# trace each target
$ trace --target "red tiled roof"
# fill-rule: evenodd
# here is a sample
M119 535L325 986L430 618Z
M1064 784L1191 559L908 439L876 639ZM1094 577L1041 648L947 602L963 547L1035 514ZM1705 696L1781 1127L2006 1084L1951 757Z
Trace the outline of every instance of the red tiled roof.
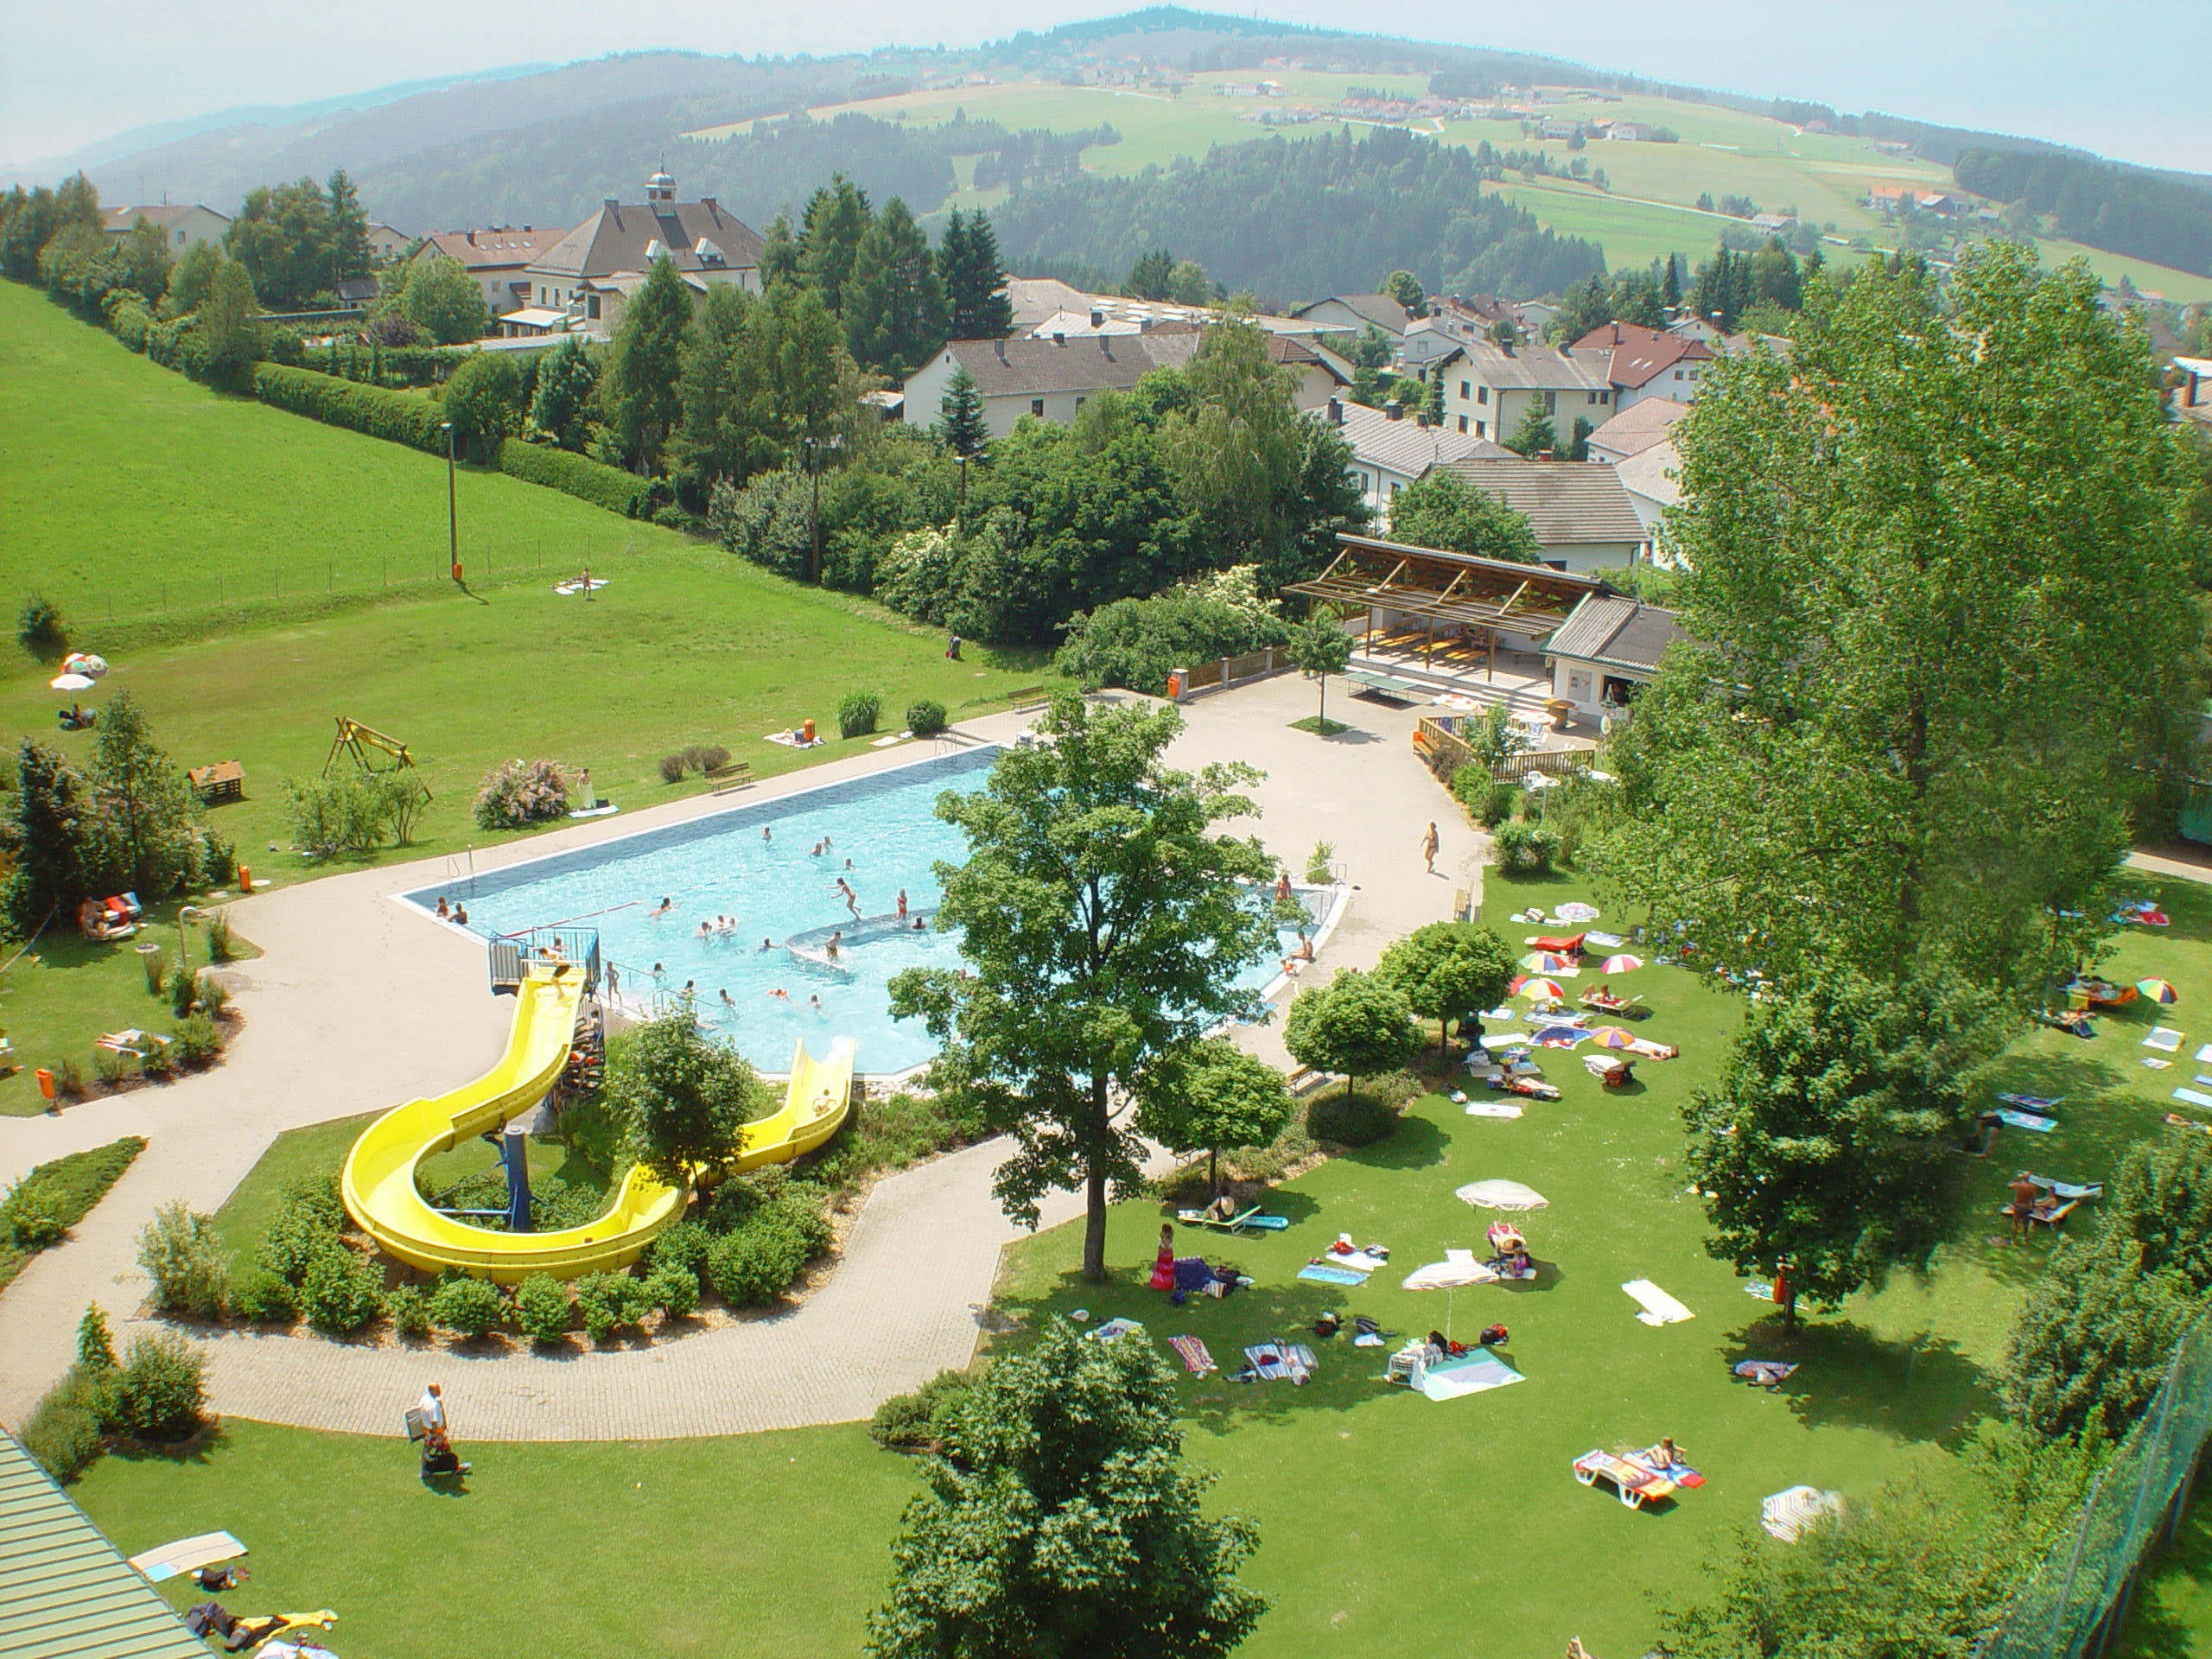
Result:
M1607 378L1614 385L1637 390L1681 362L1712 360L1714 353L1701 341L1633 324L1617 321L1600 326L1573 343L1574 352L1610 351L1611 356Z
M568 229L557 226L448 232L426 237L423 255L436 254L453 257L472 272L526 267L569 234Z

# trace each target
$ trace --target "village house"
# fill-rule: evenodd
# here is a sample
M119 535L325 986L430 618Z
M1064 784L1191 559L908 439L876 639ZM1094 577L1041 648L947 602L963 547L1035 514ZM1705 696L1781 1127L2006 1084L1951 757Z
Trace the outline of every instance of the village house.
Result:
M1352 450L1353 469L1367 505L1386 523L1395 494L1439 464L1458 460L1510 455L1503 447L1390 409L1377 410L1332 397L1318 415L1335 426Z
M1688 411L1685 404L1664 399L1645 399L1623 410L1596 428L1588 439L1587 457L1591 461L1618 464L1658 444L1670 442L1671 428Z
M1553 695L1573 705L1579 715L1609 724L1631 704L1637 691L1653 678L1667 650L1685 636L1675 612L1612 593L1595 593L1583 598L1573 612L1545 640L1541 650L1553 671Z
M1694 399L1700 387L1701 372L1714 359L1713 348L1697 338L1616 321L1593 329L1573 344L1573 353L1599 365L1612 392L1612 408L1622 410L1653 398L1684 403Z
M502 319L531 303L530 283L525 273L531 263L562 240L569 232L559 226L525 226L446 232L424 238L412 257L416 262L442 257L455 260L478 284L489 315Z
M1484 338L1461 341L1455 352L1432 365L1429 376L1443 378L1445 421L1457 431L1503 442L1510 438L1533 410L1552 419L1562 443L1567 441L1573 419L1586 419L1594 427L1613 413L1613 391L1604 373L1604 359L1589 359L1570 350L1533 345L1505 346Z
M1606 464L1532 461L1513 457L1481 456L1444 462L1430 471L1452 473L1471 486L1488 492L1529 519L1540 546L1540 561L1552 569L1585 575L1629 566L1648 551L1646 530L1613 467Z
M378 264L392 263L404 257L417 239L382 221L372 221L366 226L365 236L372 262Z
M1154 368L1185 365L1196 353L1204 337L1200 329L1162 330L1135 335L1099 334L950 342L907 378L904 390L902 415L907 423L927 429L939 420L944 397L956 366L965 368L976 385L992 436L1004 436L1025 416L1059 422L1071 421L1090 398L1107 391L1126 391ZM1287 336L1269 336L1270 358L1299 372L1294 402L1301 410L1320 409L1348 379L1305 342Z
M1321 330L1361 334L1372 325L1395 344L1402 340L1416 318L1392 297L1376 293L1330 296L1293 310L1292 317L1313 324Z
M658 171L647 181L644 205L626 204L608 196L599 210L531 262L524 274L530 286L526 302L532 308L567 311L592 334L611 334L626 298L658 260L669 259L696 295L712 286L731 283L756 294L762 288L759 264L763 238L709 197L689 204L676 200L676 180Z
M118 240L128 235L141 218L163 233L163 239L173 258L197 242L219 243L232 222L231 218L201 204L164 204L103 208L105 232Z

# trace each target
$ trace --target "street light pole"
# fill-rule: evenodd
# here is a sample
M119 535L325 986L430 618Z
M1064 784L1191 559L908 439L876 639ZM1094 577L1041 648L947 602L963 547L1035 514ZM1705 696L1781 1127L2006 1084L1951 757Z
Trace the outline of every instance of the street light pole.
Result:
M441 429L445 435L448 447L448 473L449 569L454 580L458 582L460 569L457 550L456 463L454 430L450 421L441 423Z
M188 937L185 926L188 918L205 914L199 907L188 904L179 906L175 918L179 931L179 970L188 977L189 972Z

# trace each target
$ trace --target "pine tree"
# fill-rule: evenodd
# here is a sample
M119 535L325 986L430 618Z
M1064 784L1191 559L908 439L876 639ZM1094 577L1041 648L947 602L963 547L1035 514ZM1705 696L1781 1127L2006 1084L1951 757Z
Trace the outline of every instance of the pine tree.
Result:
M1432 428L1440 428L1445 419L1445 376L1440 369L1431 374L1422 410Z
M331 262L329 273L332 282L365 276L369 271L371 260L365 216L356 188L342 167L333 173L327 181L330 207Z
M671 259L655 259L645 280L631 300L611 346L603 397L607 414L626 465L639 471L654 471L682 413L679 384L683 344L692 318L690 293Z
M901 378L937 352L946 338L946 298L927 239L902 200L894 195L861 238L845 290L844 318L849 349L861 366Z
M531 412L531 424L562 448L581 449L587 414L599 377L582 336L572 334L542 360Z
M799 248L799 271L818 289L826 306L841 318L845 315L846 288L852 276L859 247L874 219L866 194L840 173L834 175L830 185L817 189L805 208Z
M1679 308L1682 298L1679 268L1676 256L1671 251L1667 257L1662 286L1662 302L1670 311Z
M968 219L956 207L943 235L938 260L947 295L949 338L959 340L1004 338L1013 327L1010 301L1003 291L1005 281L995 232L987 216L979 212Z
M795 278L800 275L801 250L795 238L788 213L779 210L770 222L758 261L763 288Z
M980 395L975 381L964 366L956 365L941 402L938 434L957 456L972 458L982 452L989 435Z

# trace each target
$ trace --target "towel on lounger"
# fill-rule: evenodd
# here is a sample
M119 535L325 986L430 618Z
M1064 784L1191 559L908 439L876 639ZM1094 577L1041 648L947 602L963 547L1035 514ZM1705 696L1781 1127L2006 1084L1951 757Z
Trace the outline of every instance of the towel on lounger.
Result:
M1348 1287L1357 1287L1365 1285L1368 1276L1366 1273L1317 1261L1307 1264L1295 1276L1300 1280Z
M2010 1109L1999 1109L1996 1115L2002 1122L2018 1128L2038 1133L2050 1133L2057 1125L2053 1119Z

